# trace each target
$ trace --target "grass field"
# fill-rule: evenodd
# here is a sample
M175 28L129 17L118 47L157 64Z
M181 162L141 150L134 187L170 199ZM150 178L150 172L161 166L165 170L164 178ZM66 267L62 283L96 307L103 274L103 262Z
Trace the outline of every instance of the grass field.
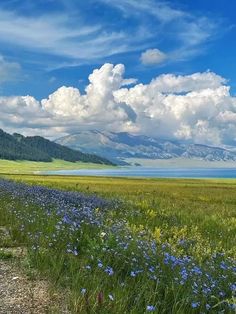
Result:
M101 169L111 167L111 166L104 165L91 163L75 162L70 162L62 160L53 160L53 162L43 162L23 161L1 160L0 161L0 172L1 174L5 173L10 174L8 173L13 173L24 174L44 171L65 170L89 169Z
M59 286L68 291L68 302L73 313L144 313L148 312L163 313L235 313L236 272L236 180L139 179L50 176L20 175L3 175L5 179L16 180L17 184L3 180L0 185L0 222L11 230L11 241L1 245L24 245L28 247L28 263L52 281L55 286ZM75 191L85 193L80 195L64 191ZM44 186L55 190L35 187L37 185ZM22 185L23 181L30 185Z

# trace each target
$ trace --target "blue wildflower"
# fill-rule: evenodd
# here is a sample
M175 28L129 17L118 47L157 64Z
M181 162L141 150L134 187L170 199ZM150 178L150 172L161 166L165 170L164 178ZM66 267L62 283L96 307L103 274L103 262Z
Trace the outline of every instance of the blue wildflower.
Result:
M231 284L230 287L231 291L236 291L236 284Z
M137 274L133 271L131 271L130 275L131 277L135 277L136 275Z
M206 310L210 310L211 308L212 307L208 304L206 304Z
M200 302L192 302L191 305L192 308L198 308L200 306Z
M87 290L84 288L81 289L81 294L84 295L85 295L85 294Z
M111 268L113 267L108 266L105 270L106 273L110 276L112 276L114 273L113 269Z
M154 307L156 306L151 305L147 305L146 310L149 312L154 312L156 308Z

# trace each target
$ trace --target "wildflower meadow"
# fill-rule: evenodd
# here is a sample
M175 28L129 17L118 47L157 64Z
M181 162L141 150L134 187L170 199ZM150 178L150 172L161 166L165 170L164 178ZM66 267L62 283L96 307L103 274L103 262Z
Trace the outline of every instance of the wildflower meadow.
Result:
M157 180L59 177L41 176L20 176L14 175L0 180L0 222L10 230L11 242L0 245L22 246L27 247L27 259L30 266L35 269L45 278L64 291L71 313L232 313L236 312L236 181L198 180Z

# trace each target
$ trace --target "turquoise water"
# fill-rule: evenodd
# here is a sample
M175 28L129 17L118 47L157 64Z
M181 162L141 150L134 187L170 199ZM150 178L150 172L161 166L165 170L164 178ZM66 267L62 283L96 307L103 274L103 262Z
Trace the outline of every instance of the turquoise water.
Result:
M134 177L157 178L236 178L236 168L159 168L137 167L120 167L113 169L92 169L70 170L52 171L44 172L44 174L59 175L64 175L87 176L100 176L123 177Z

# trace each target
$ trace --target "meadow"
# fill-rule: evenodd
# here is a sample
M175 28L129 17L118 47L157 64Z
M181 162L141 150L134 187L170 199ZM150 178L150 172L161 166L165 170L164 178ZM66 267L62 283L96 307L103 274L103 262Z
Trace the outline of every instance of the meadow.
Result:
M3 175L0 184L0 223L10 230L11 239L0 246L25 246L28 250L27 261L29 266L38 270L42 276L49 279L53 285L65 291L68 303L72 313L183 313L235 313L236 301L236 180L145 179L24 175Z
M20 161L21 160L12 161L14 160L0 160L0 173L4 174L13 173L20 174L25 173L23 174L28 174L36 172L38 173L44 171L66 170L85 169L102 169L112 167L106 165L90 163L80 162L72 162L56 159L55 159L51 162L44 162L28 161L24 160Z

